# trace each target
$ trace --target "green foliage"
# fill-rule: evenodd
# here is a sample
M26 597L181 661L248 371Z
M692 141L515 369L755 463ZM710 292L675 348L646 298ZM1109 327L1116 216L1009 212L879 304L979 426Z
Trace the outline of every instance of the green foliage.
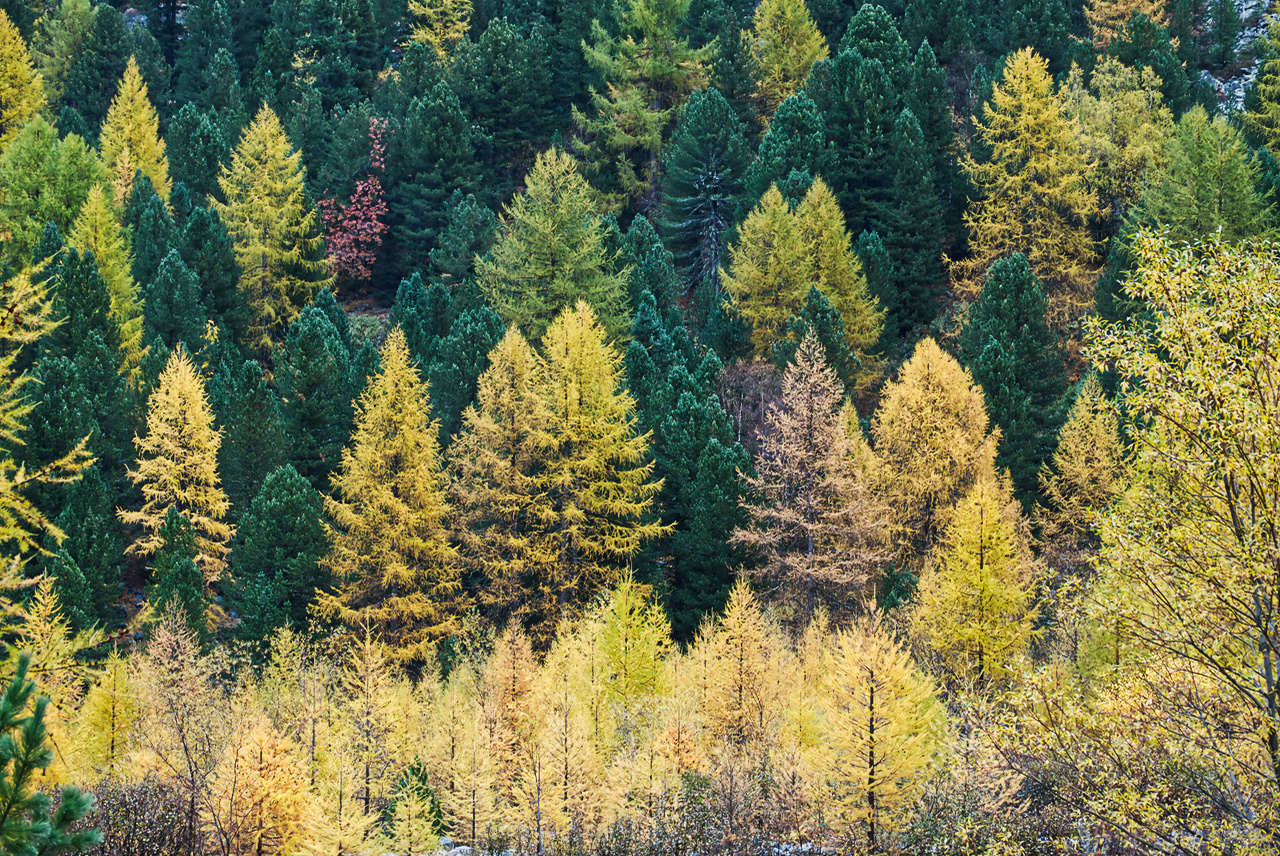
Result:
M473 277L476 259L484 257L492 247L498 234L499 220L492 210L479 202L474 194L463 195L461 190L455 190L446 207L445 223L435 247L430 254L433 271L431 282L454 288Z
M175 181L185 183L190 192L201 198L215 194L218 189L217 179L223 164L229 160L230 146L222 129L214 118L190 104L184 104L170 123L167 136L171 172Z
M242 515L259 491L263 482L287 457L289 445L275 392L269 386L261 366L255 361L247 360L237 367L229 360L222 364L210 384L211 403L223 434L223 441L219 449L219 471L234 515Z
M64 104L78 110L94 139L107 114L109 105L126 68L131 52L131 40L122 15L111 4L99 4L94 7L91 25L69 68L65 82Z
M317 307L309 306L289 328L281 357L276 361L276 378L282 401L281 411L290 448L290 463L319 490L327 489L330 475L339 466L341 450L350 434L352 423L352 400L355 394L350 350L331 320Z
M202 347L207 315L201 300L201 286L196 274L184 263L178 250L174 249L162 261L153 278L145 283L143 295L146 341L158 337L170 350L184 342L190 350L197 351Z
M694 286L707 278L716 283L725 252L725 235L737 218L743 176L750 162L750 154L741 124L730 105L716 88L695 91L681 113L676 129L663 153L663 199L660 220L665 235L688 282Z
M286 620L296 627L305 627L308 622L308 608L318 588L329 586L330 577L318 564L328 546L322 521L323 511L321 495L290 465L285 465L267 475L251 504L241 518L233 551L232 569L235 582L231 594L232 607L241 614L240 635L249 640L264 640Z
M757 202L772 185L783 182L794 171L807 171L811 176L827 174L831 156L827 147L824 117L808 93L802 90L782 103L770 124L769 129L761 142L757 160L752 163L746 172L745 181L750 201Z
M151 584L147 593L149 601L158 614L173 610L180 614L185 624L198 638L207 641L210 635L206 609L204 580L196 561L197 550L194 529L178 510L177 505L169 506L164 522L158 531L159 543L151 567Z
M984 393L984 398L992 423L1002 429L996 464L1008 471L1018 497L1029 510L1038 492L1038 472L1052 453L1062 420L1061 399L1066 390L1064 359L1055 336L1046 323L1047 300L1024 255L1016 254L992 264L979 298L972 305L959 339L964 361Z
M772 357L776 366L781 370L794 361L796 353L801 343L810 332L815 336L824 353L827 364L834 370L847 394L853 392L863 362L856 352L851 348L847 339L844 321L840 314L822 292L815 286L810 288L803 307L800 312L790 318L787 323L787 338L781 340L773 346Z
M43 853L84 852L101 842L102 834L95 829L72 831L92 811L95 798L72 785L60 790L58 808L51 815L52 799L36 787L38 779L54 762L55 754L49 743L49 735L45 720L50 699L46 696L35 697L36 685L27 676L32 655L23 652L18 659L15 674L0 703L0 765L0 848L16 856L38 856Z

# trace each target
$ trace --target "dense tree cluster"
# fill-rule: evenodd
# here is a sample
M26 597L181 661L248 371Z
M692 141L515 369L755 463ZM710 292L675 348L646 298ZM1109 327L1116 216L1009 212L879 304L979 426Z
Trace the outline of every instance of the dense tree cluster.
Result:
M739 853L794 841L858 852L1000 853L1083 852L1270 853L1280 832L1280 565L1275 362L1280 356L1273 247L1280 183L1280 30L1237 44L1263 11L1226 0L618 0L143 0L0 0L0 630L7 653L1 671L0 845L4 853L263 854L431 853L443 834L487 853ZM1204 81L1257 59L1258 73L1239 110Z

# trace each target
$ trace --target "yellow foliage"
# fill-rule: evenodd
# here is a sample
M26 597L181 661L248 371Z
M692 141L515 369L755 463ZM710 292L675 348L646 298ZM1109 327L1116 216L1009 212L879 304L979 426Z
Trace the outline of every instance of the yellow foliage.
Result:
M109 203L101 185L95 185L90 190L71 231L68 242L82 252L92 251L97 268L109 291L112 317L119 326L121 334L122 372L136 378L143 353L143 310L138 287L132 276L133 255L126 244L124 230L116 212Z
M24 42L17 29L4 11L0 9L0 151L6 148L26 122L42 109L45 103L41 76L35 72Z
M415 19L411 33L412 41L429 45L435 53L438 60L446 63L453 48L467 32L472 6L471 0L410 0L408 10Z
M813 65L827 57L829 52L825 40L815 24L804 0L762 0L755 10L751 30L741 33L759 69L757 98L762 102L765 117L771 117L781 103L803 86Z
M118 189L115 205L122 205L128 198L135 169L150 180L157 194L167 203L171 187L164 141L159 135L157 114L149 100L147 87L141 76L136 60L131 55L117 92L112 101L102 127L100 148L103 163L109 173L116 173L118 162L127 162L129 168L126 185Z

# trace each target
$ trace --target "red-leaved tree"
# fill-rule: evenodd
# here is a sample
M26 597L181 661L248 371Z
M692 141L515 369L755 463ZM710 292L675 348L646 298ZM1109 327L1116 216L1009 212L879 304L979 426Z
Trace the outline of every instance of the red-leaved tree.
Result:
M386 120L374 117L370 121L370 170L367 176L358 181L349 201L344 205L333 199L322 199L317 203L323 219L327 243L327 253L334 274L340 284L356 284L370 279L380 245L388 227L384 220L387 209L379 176L385 167L385 142Z

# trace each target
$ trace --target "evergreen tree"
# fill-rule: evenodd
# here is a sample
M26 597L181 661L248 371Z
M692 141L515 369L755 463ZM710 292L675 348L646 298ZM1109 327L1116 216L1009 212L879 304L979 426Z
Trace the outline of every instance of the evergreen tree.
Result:
M447 334L432 343L430 360L424 363L423 373L434 393L433 406L441 434L441 443L445 444L461 429L463 411L475 398L479 378L488 366L488 354L501 341L504 331L502 319L487 307L482 305L475 309L465 309L456 315Z
M585 301L600 318L611 339L623 333L627 315L624 300L625 275L612 273L590 188L580 176L571 157L553 149L540 155L526 180L526 190L504 209L503 228L489 256L478 264L479 285L486 298L506 323L515 323L532 343L540 341L554 317L577 301Z
M387 256L393 261L391 273L399 277L408 276L438 245L438 234L443 225L445 203L457 189L466 193L479 189L474 134L456 94L441 80L407 105L401 129L392 136L388 149L388 204L391 230L388 241Z
M491 209L479 202L474 194L463 195L460 190L455 190L446 208L445 224L438 238L438 246L430 251L433 272L431 281L453 289L473 277L476 259L486 256L496 240L499 226L498 217Z
M112 95L126 70L132 47L128 31L121 14L110 3L93 6L92 23L67 72L65 87L65 105L75 108L82 117L91 134L95 137L107 114Z
M945 278L942 271L943 213L929 151L914 112L908 107L901 112L894 124L892 146L897 158L897 167L890 190L888 207L879 212L884 246L894 266L898 281L897 305L899 326L897 333L932 319L932 298Z
M195 208L186 219L178 238L178 248L184 263L196 276L201 286L201 301L211 318L234 331L238 343L246 341L247 309L238 290L240 271L232 238L217 213L206 208Z
M887 349L898 335L906 334L912 327L909 321L904 321L903 316L910 310L901 310L898 305L902 299L899 293L898 283L892 260L877 232L862 232L855 243L855 250L867 281L868 292L875 298L885 314L884 329L881 339L882 348ZM932 308L926 305L916 310L928 320L932 320Z
M224 438L219 450L219 471L234 514L242 515L259 491L263 481L281 465L287 457L288 445L276 395L268 385L261 366L252 360L246 360L236 369L230 362L224 365L215 380L217 390L211 397Z
M293 70L298 83L318 96L321 113L328 113L336 106L348 107L357 101L361 93L362 76L353 63L356 45L354 34L343 21L339 0L301 0L295 25L298 29L298 36L293 47ZM307 150L306 144L298 140L299 149Z
M241 519L233 552L232 569L236 585L233 590L232 603L241 605L242 634L251 639L267 639L274 627L254 610L274 603L281 619L287 618L294 626L305 627L308 622L308 608L317 590L329 586L330 580L319 564L328 547L323 524L323 503L321 495L289 464L268 474ZM265 590L271 597L261 597Z
M592 45L583 44L588 62L601 73L607 85L605 92L591 90L592 118L574 110L575 123L593 138L581 148L594 176L611 167L614 175L602 177L601 183L618 199L638 200L642 209L652 208L660 174L660 152L674 125L677 112L688 96L706 82L705 66L710 55L709 48L693 49L679 29L689 7L689 0L627 0L615 11L617 34L605 29L597 20L592 23Z
M122 216L122 224L130 231L134 250L131 269L132 280L136 283L145 283L153 277L170 250L176 248L178 235L173 216L168 206L155 192L148 179L142 177L134 185Z
M736 441L722 406L712 390L722 368L714 353L700 355L676 315L662 322L651 294L641 298L625 357L628 388L635 397L638 430L650 434L655 474L663 486L656 502L673 528L646 548L647 557L662 559L666 604L676 638L690 640L705 616L721 610L732 583L732 568L741 557L728 543L730 532L746 522L739 505L742 490L737 473L750 470L750 458Z
M229 159L230 147L225 135L213 117L188 103L183 105L169 123L168 130L169 152L171 156L171 171L174 179L184 183L191 194L202 199L218 193L218 178L224 162Z
M307 200L298 152L293 152L275 114L264 106L232 154L231 164L224 168L218 182L226 202L212 201L211 205L234 238L236 255L241 271L239 291L249 313L246 344L258 350L269 350L314 294L329 281L318 218Z
M766 117L771 116L783 102L803 86L813 65L829 56L826 42L815 25L804 0L762 0L755 10L749 38L751 53L759 69L758 97Z
M330 475L339 465L342 450L350 435L352 423L352 400L356 393L350 352L334 323L315 305L304 310L300 318L290 326L282 354L276 361L276 377L282 401L281 411L290 449L290 463L319 490L328 489Z
M806 172L811 176L826 174L830 155L826 142L825 121L811 97L803 90L784 101L773 117L768 130L761 142L757 159L747 170L745 180L749 200L757 202L773 184L783 184L795 171Z
M224 71L214 67L214 59L218 51L233 47L233 29L227 3L223 0L200 0L187 5L184 20L185 32L177 50L174 65L175 85L173 94L176 102L196 110L202 110L212 106L208 99L215 86L214 71ZM236 79L241 76L238 66L235 72Z
M802 310L787 321L787 337L776 342L772 348L773 361L780 371L785 371L787 366L794 362L801 343L811 332L820 346L826 363L835 373L846 393L852 394L863 367L861 358L848 344L843 318L817 286L811 286Z
M430 402L401 332L393 329L381 351L382 371L374 377L356 405L355 430L334 483L338 498L325 500L326 508L335 525L330 530L330 552L323 562L338 580L338 589L320 593L317 607L321 615L352 625L377 629L400 661L422 661L432 649L432 642L454 629L460 592L455 551L446 539L445 522L449 510L441 471L436 426L430 422Z
M1048 302L1024 255L1017 254L992 264L980 296L973 304L959 339L965 360L976 382L981 385L990 420L1002 430L996 464L1009 473L1017 496L1028 509L1036 495L1038 471L1051 455L1060 421L1059 404L1066 389L1064 361L1055 336L1045 322Z
M149 99L147 86L141 79L137 63L130 57L117 91L109 107L102 127L100 149L104 166L113 178L117 205L122 205L129 195L136 171L147 177L162 200L167 201L171 190L164 140L159 135L158 119Z
M45 106L40 76L34 70L23 39L17 28L4 11L0 9L0 150L4 149L26 123Z
M1092 281L1088 267L1096 251L1087 226L1098 212L1096 197L1085 179L1089 165L1077 123L1070 120L1048 74L1046 61L1027 48L1009 57L990 104L984 105L983 118L975 120L977 135L990 150L990 158L980 162L969 156L963 167L981 195L964 220L971 231L971 258L957 267L964 294L977 294L982 275L995 259L1021 251L1047 287L1052 316L1059 319L1077 314L1084 305L1092 302Z
M1194 41L1191 37L1189 14L1182 16L1175 15L1170 28L1166 29L1138 10L1133 13L1108 46L1108 53L1126 65L1139 70L1146 68L1153 69L1162 81L1161 89L1166 103L1176 117L1189 107L1191 99L1191 88L1180 51L1193 51ZM1179 19L1186 21L1188 28L1181 33L1174 32L1179 26ZM1175 0L1167 8L1174 9L1179 3Z
M742 190L742 179L750 161L750 153L741 125L731 106L715 88L694 92L682 113L676 129L663 153L663 198L660 223L688 283L696 285L707 279L717 282L725 251L725 235L737 217L737 200Z
M51 110L60 109L64 99L67 74L92 26L95 10L88 0L60 0L55 9L51 8L40 18L36 33L30 44L33 62L41 75L46 100Z
M154 609L161 614L171 610L180 614L187 628L199 638L207 641L210 635L205 596L205 584L196 560L198 554L193 526L180 513L176 505L170 505L158 533L158 543L151 569L152 583L148 591L148 599Z
M1240 133L1221 117L1210 118L1202 107L1198 106L1183 114L1168 145L1168 169L1161 183L1151 185L1142 196L1133 214L1130 230L1140 226L1165 228L1173 240L1197 240L1220 230L1224 240L1233 241L1256 237L1270 230L1274 214L1258 193L1259 166L1257 160L1249 157Z
M59 252L56 270L50 280L52 291L52 310L67 320L41 340L41 351L71 357L80 344L87 342L90 335L97 333L105 345L114 352L120 353L122 339L119 325L112 310L110 292L98 272L92 253L81 255L73 247Z
M2 251L4 260L17 268L25 267L31 252L39 241L47 223L53 222L61 234L68 234L92 187L105 181L106 174L95 153L78 136L70 135L60 141L54 128L40 115L28 122L0 156L0 218L9 234Z
M743 502L752 525L733 532L733 540L762 556L762 564L751 572L766 582L783 585L799 618L799 627L807 624L816 607L819 588L838 592L861 588L870 580L884 554L881 546L885 538L884 513L870 491L869 450L861 436L849 436L839 412L844 392L815 335L809 331L783 377L781 405L770 407L755 467L757 476L746 481L751 497Z
M90 624L109 621L115 617L113 606L122 591L121 571L123 548L116 525L109 494L98 464L87 469L79 480L69 488L66 506L54 521L65 536L59 551L72 562L84 583L86 599L80 610L87 623L81 625L79 629L87 629Z
M203 347L207 316L201 300L201 290L198 278L182 260L178 250L170 250L155 275L145 286L144 296L146 340L158 338L171 350L181 343L196 351Z
M118 517L127 525L140 525L144 532L127 549L129 555L153 556L163 544L160 532L170 508L174 508L193 528L196 550L195 559L208 586L222 571L233 530L223 521L229 505L220 486L216 465L221 436L213 429L213 417L206 400L203 383L185 350L174 350L148 400L146 437L134 437L139 456L135 468L128 471L129 480L140 487L144 503L139 510L118 509Z

